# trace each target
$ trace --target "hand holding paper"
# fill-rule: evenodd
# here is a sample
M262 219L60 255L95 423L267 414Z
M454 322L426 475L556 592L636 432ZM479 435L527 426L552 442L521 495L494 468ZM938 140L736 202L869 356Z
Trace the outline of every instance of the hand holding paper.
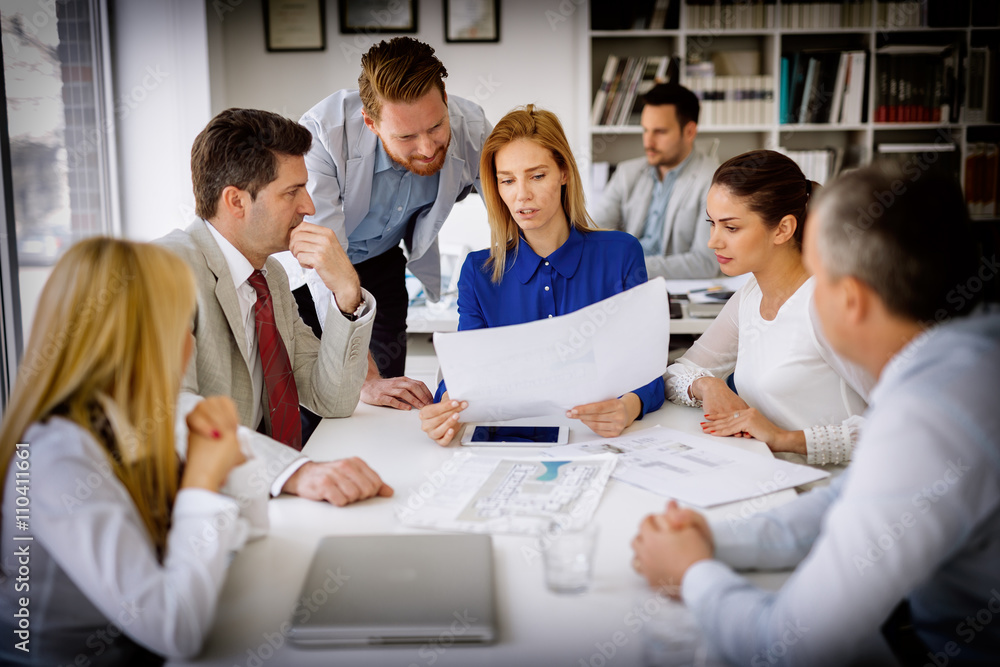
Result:
M669 345L669 307L663 278L656 279L564 316L517 325L451 333L434 333L434 344L451 397L468 402L468 407L462 413L463 421L498 421L524 417L557 414L578 406L616 398L650 382L665 372Z

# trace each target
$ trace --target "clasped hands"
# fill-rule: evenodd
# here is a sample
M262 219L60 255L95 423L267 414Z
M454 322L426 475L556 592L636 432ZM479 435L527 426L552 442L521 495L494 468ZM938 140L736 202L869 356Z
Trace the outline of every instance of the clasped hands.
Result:
M629 393L620 398L613 399L577 406L567 411L566 417L578 419L601 437L614 437L620 435L638 416L641 410L641 400L633 393ZM449 399L448 392L445 392L440 403L427 405L420 409L421 428L433 440L442 446L448 446L461 428L460 417L461 411L468 407L468 402Z
M713 557L714 549L711 530L703 515L692 510L680 508L672 499L667 505L664 513L649 515L641 522L639 532L631 544L634 552L633 567L653 588L662 590L675 599L680 599L683 578L689 568L696 563Z
M186 417L189 433L187 458L181 486L194 486L218 492L232 468L246 461L237 439L238 417L234 402L229 397L214 397L202 399ZM353 457L329 462L307 462L292 474L282 487L283 492L312 500L326 501L338 507L376 496L391 497L394 491L361 459Z

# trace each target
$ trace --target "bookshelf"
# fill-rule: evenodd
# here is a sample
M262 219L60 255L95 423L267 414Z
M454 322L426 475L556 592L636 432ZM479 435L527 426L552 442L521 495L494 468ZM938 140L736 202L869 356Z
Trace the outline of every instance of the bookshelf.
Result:
M940 164L957 170L964 185L967 157L980 159L990 144L1000 145L1000 107L997 90L1000 80L1000 4L993 0L843 0L825 3L814 0L648 0L630 6L631 14L620 12L618 4L604 0L592 0L579 19L586 38L580 41L582 67L579 144L589 150L585 164L606 163L612 164L643 155L637 113L618 113L619 125L593 123L594 105L611 54L622 60L668 56L677 58L681 83L694 90L707 89L696 146L706 152L714 152L720 162L744 151L762 147L801 151L829 151L841 168L864 164L905 144L929 162L937 162L943 143L956 146ZM845 92L840 122L782 122L782 59L800 54L829 53L826 73L837 71L840 52L864 53L863 75L852 99L857 111L849 116ZM717 89L718 94L732 100L732 89L748 91L753 105L759 97L753 123L733 114L704 113ZM698 82L695 64L710 62L749 69L734 81ZM944 66L954 67L953 89L948 89ZM879 85L900 84L890 100ZM645 28L657 7L661 10L655 29ZM774 92L769 107L767 97L753 90L769 88ZM977 213L976 217L997 220L1000 208L994 213ZM588 196L595 194L595 184L587 173ZM896 122L885 121L892 106ZM953 95L950 107L944 106L947 94ZM812 121L825 114L805 114ZM886 78L891 64L893 79Z

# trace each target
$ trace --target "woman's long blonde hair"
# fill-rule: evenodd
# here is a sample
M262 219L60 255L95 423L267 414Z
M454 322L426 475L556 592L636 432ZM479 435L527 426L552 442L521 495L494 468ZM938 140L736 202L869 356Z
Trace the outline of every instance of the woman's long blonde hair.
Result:
M562 206L569 224L581 231L593 231L596 227L586 210L583 189L577 165L562 127L556 115L530 104L510 111L498 122L484 144L480 161L480 179L486 204L491 235L490 257L486 266L492 265L494 284L501 281L505 270L508 251L517 251L519 243L519 228L499 193L496 169L496 154L505 146L519 139L529 140L550 151L557 166L567 172L567 182L562 189Z
M182 353L194 314L196 294L193 276L181 258L158 246L99 237L82 241L71 247L55 266L43 290L37 310L30 339L0 431L0 498L14 451L30 425L58 414L88 430L106 451L110 467L129 492L161 556L165 547L172 505L179 483L178 461L174 444L175 403L184 371Z

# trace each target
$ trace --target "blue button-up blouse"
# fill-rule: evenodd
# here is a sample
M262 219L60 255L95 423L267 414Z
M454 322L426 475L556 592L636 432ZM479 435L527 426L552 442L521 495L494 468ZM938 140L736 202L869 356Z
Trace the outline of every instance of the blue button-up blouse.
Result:
M470 253L461 270L458 301L459 331L526 323L540 319L567 314L646 282L647 274L641 246L637 239L627 233L615 231L582 232L571 225L569 239L546 258L541 258L522 238L515 253L508 254L504 276L499 284L492 283L492 268L486 265L489 249ZM634 391L643 404L639 417L662 406L665 391L662 378L658 378ZM439 401L445 390L443 381L435 394L435 402Z

